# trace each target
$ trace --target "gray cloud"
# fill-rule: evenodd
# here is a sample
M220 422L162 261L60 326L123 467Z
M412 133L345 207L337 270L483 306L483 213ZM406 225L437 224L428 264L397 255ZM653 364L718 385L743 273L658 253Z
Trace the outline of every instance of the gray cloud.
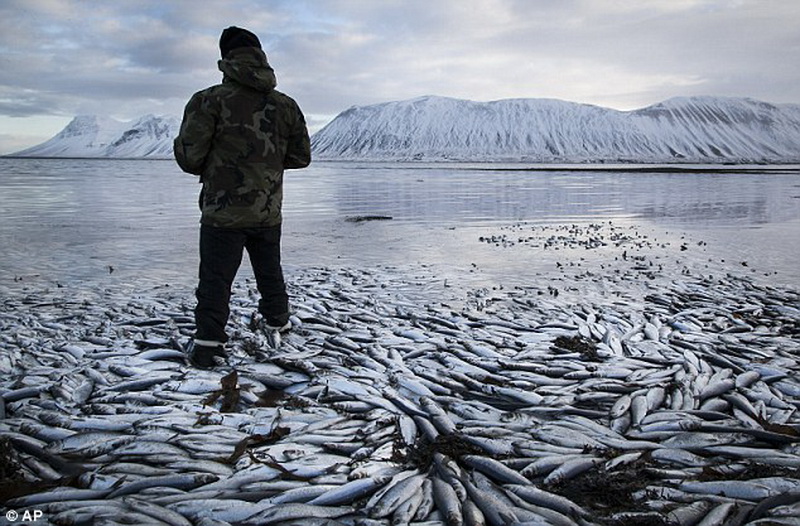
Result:
M632 110L674 96L703 94L752 97L774 102L800 102L800 35L795 28L800 18L800 4L794 0L654 0L643 2L608 0L417 0L375 2L371 0L205 0L119 0L111 3L70 0L6 0L0 4L0 134L14 131L2 128L3 118L94 113L130 118L146 113L179 113L190 94L219 80L217 39L222 28L236 23L257 32L278 74L279 88L296 97L316 129L346 107L431 94L481 100L521 97L548 97Z

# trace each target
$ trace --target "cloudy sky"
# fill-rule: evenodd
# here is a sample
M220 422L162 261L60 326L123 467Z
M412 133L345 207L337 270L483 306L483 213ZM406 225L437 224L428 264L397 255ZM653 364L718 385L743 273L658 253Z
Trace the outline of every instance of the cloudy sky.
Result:
M0 0L0 155L40 143L61 130L76 114L99 114L126 120L150 113L179 115L190 94L218 81L218 35L224 27L237 24L258 34L278 77L279 89L294 97L306 113L312 133L349 106L406 99L429 94L484 101L508 98L555 98L630 111L675 96L708 95L752 97L770 102L800 103L800 0L104 0Z

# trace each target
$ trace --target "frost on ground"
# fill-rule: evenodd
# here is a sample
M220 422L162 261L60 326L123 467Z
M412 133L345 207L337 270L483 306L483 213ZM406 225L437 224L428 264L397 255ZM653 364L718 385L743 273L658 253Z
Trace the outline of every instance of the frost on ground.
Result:
M29 287L5 298L0 309L1 493L5 509L39 508L50 523L157 524L269 524L300 519L336 519L333 524L426 522L448 524L694 524L706 517L721 524L764 524L782 517L798 518L800 404L800 296L797 291L760 284L749 276L700 272L635 258L625 245L600 267L563 266L526 284L503 287L456 287L429 265L297 268L288 274L296 327L274 351L251 326L258 295L249 280L237 281L230 324L229 363L210 373L187 367L182 350L193 332L191 291L165 286ZM514 232L516 244L537 243Z

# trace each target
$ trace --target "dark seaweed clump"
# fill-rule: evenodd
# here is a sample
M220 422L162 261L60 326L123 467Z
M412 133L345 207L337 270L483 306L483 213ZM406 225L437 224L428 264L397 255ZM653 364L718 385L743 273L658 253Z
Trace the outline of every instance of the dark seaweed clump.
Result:
M601 359L597 352L597 348L595 344L588 340L580 336L558 336L553 342L554 347L580 353L583 359L589 361L601 361Z
M569 499L588 510L592 510L601 523L610 526L660 526L664 526L670 523L664 518L648 512L635 513L625 513L640 509L642 504L635 499L635 495L651 484L663 482L661 478L649 472L647 462L639 460L623 468L612 471L601 469L585 473L554 488L555 492ZM620 514L620 518L611 518L615 514Z
M484 451L457 434L448 435L439 435L432 441L425 437L419 439L411 446L407 446L399 439L395 441L392 461L415 467L422 472L426 471L432 466L434 455L438 453L456 460L463 455L477 454L486 455Z

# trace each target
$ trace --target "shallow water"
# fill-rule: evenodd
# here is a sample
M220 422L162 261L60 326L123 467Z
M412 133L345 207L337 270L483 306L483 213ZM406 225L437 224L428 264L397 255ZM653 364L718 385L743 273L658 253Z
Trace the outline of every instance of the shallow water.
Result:
M800 167L726 168L725 174L703 170L608 167L532 171L516 165L411 164L319 162L305 170L286 172L283 263L289 273L293 267L350 265L391 267L412 264L432 268L446 279L466 281L471 285L522 284L545 272L572 265L598 270L646 243L657 264L703 266L723 271L750 272L762 279L797 288L800 284ZM68 284L87 282L96 285L142 278L182 286L193 284L196 276L198 219L196 178L182 173L172 161L108 160L0 159L0 242L3 246L0 285L12 288L35 282ZM601 225L597 237L624 236L626 242L595 247L573 242L588 239L590 232L565 236L567 225ZM389 216L391 220L351 221L359 216ZM546 248L545 241L555 235L563 238Z

